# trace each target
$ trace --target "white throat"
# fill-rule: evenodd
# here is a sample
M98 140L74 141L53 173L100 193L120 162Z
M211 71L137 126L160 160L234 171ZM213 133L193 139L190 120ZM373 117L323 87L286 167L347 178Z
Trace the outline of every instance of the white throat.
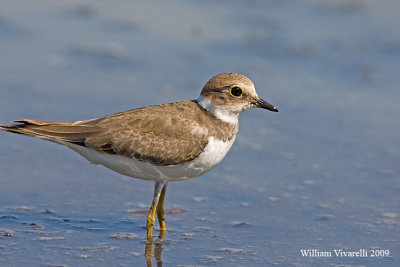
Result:
M236 124L238 124L238 118L242 110L241 108L237 110L234 107L230 106L214 106L209 98L200 95L198 99L198 103L205 109L214 115L219 119L225 122Z

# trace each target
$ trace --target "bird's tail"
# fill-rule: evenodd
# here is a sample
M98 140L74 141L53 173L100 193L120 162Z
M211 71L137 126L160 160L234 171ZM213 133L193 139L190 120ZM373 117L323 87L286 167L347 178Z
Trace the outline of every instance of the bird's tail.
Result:
M84 142L86 138L98 132L100 128L96 126L80 125L76 125L76 123L70 122L43 121L39 120L33 120L25 119L21 120L14 121L15 123L9 126L5 125L0 125L0 130L6 131L19 134L36 137L44 139L51 141L55 141L59 140L77 144Z

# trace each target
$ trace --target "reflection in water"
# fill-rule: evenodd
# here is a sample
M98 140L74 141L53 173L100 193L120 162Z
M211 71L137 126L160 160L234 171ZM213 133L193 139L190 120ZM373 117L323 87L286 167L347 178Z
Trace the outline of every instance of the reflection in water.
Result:
M145 246L145 254L146 262L148 267L152 267L153 265L153 259L152 261L153 255L156 260L157 265L158 267L162 266L162 257L161 259L162 253L162 243L164 239L165 233L167 231L160 231L159 237L156 240L148 239ZM154 252L153 249L153 243L154 245Z

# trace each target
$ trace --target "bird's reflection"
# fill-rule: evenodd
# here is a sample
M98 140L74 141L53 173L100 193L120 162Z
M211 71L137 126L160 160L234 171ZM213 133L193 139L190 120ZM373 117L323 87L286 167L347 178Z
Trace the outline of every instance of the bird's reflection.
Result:
M164 242L165 231L160 231L159 237L155 240L151 239L147 240L145 247L145 256L146 262L148 267L153 267L153 257L155 258L157 265L157 267L161 267L162 265L162 249L163 251L162 244L163 240ZM153 248L153 244L154 246L154 251Z

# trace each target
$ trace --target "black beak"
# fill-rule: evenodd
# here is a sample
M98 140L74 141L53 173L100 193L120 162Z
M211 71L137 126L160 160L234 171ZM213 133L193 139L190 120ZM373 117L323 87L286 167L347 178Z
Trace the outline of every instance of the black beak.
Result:
M259 99L255 102L254 103L255 107L260 108L262 108L267 109L274 112L278 112L278 110L276 106L274 106L266 101L260 98L261 99Z

